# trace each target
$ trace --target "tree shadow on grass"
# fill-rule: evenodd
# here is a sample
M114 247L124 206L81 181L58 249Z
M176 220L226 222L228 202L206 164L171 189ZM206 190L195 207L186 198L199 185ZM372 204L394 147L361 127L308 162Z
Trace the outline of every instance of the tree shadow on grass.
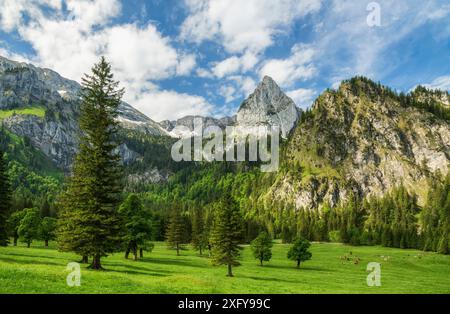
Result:
M17 264L36 265L50 265L61 266L61 264L53 262L45 262L33 260L23 260L10 258L0 257L0 261L9 263L13 264Z
M296 268L296 266L286 266L272 265L268 264L261 267L264 268L282 269L289 270L295 270L300 272L303 271L308 271L327 272L335 272L335 270L318 267L310 266L305 265L300 267L301 268Z
M53 259L70 260L68 257L57 257L53 256L37 255L26 254L14 253L9 253L9 252L3 255L8 256L24 257L33 258L37 258L50 259L55 260Z
M106 263L104 267L106 268L106 271L120 272L131 273L137 273L147 275L164 276L168 276L168 275L173 273L172 271L160 270L154 271L156 270L149 270L148 268L125 264L119 263ZM107 268L110 266L128 268L125 270L109 269Z
M148 263L155 264L159 264L177 266L193 267L198 268L204 268L204 266L200 265L193 264L190 262L185 260L168 258L159 258L155 259L151 258L145 258L140 261L142 261ZM180 258L182 258L181 255Z
M148 271L148 272L132 270L125 270L111 269L105 268L103 271L107 273L121 273L125 274L142 275L158 277L165 277L169 276L168 274L164 274L155 272L152 272Z

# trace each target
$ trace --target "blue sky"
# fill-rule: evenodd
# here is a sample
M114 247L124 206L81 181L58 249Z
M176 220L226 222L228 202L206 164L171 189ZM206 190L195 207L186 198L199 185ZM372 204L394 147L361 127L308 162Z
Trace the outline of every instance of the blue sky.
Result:
M362 1L358 0L245 0L146 0L0 0L0 55L53 69L66 77L79 81L81 77L102 54L112 63L116 77L126 89L125 100L155 120L174 119L190 114L221 116L234 114L243 99L251 93L264 75L271 75L298 106L306 109L325 88L336 88L341 80L357 75L364 75L398 90L408 91L418 84L450 91L450 3L446 0L425 1L405 0Z

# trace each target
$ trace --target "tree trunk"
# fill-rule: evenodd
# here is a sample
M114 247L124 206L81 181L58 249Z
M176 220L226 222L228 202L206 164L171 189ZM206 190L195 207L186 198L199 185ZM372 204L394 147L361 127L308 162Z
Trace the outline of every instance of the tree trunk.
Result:
M297 268L300 268L300 260L297 260Z
M31 242L29 240L27 243L27 248L30 248Z
M260 266L263 266L263 259L260 259Z
M18 238L19 237L14 237L13 244L15 246L17 246Z
M135 244L133 248L134 261L137 261L138 260L137 247Z
M88 255L83 255L82 258L81 263L87 264L89 261L88 262L89 258L88 260Z
M99 254L95 254L93 257L93 259L92 263L89 268L95 270L101 270L103 269L101 265L101 258Z
M181 255L179 253L179 245L177 242L176 246L177 256Z
M202 254L202 249L200 245L199 252L201 256Z
M128 245L125 253L125 259L128 259L129 257L130 249L130 245Z
M140 248L139 250L141 260L144 256L143 255L143 248Z
M49 241L47 240L45 240L45 247L49 247L48 246Z
M232 269L232 265L230 264L228 264L228 272L227 276L229 277L233 277Z

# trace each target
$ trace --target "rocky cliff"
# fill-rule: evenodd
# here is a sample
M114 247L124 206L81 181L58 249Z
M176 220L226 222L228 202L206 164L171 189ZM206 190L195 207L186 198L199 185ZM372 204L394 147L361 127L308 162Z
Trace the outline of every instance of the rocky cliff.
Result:
M311 111L303 117L290 138L283 157L285 167L278 175L274 184L265 195L266 199L292 202L297 207L315 207L327 202L333 205L347 198L350 191L362 196L381 195L401 184L417 194L422 202L428 191L428 179L440 173L445 175L450 169L450 121L442 110L448 106L449 93L430 91L420 88L408 95L398 95L387 88L364 78L355 78L341 84L337 90L327 90L315 102Z
M2 119L3 125L15 134L29 138L34 146L39 149L60 168L68 169L78 146L78 135L79 131L77 122L80 103L79 95L80 85L76 82L64 78L52 70L39 68L29 64L16 62L0 57L0 110L12 113ZM149 135L169 135L166 131L156 123L126 103L122 103L119 109L120 115L118 119L123 128L135 130ZM129 150L126 143L119 148L124 163L132 162L138 158L137 154Z

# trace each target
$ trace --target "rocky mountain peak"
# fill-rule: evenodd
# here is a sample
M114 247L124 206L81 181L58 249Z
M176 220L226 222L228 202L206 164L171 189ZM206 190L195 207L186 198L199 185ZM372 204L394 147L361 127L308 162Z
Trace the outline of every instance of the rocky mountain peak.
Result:
M271 77L265 76L254 92L243 102L237 114L237 123L239 126L250 127L263 125L272 126L279 126L283 137L286 138L296 123L299 118L300 112L291 98L290 98L285 94Z

